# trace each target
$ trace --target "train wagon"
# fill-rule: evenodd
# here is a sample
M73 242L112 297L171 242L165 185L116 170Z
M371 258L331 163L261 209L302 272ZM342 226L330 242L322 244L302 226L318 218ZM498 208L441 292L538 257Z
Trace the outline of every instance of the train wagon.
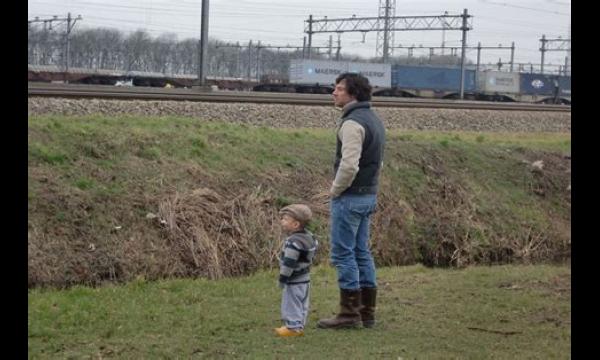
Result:
M276 84L260 84L254 87L254 91L279 91L288 92L329 94L333 92L336 78L341 74L346 72L359 73L367 77L375 92L382 88L389 89L391 85L391 65L389 64L334 61L320 60L294 59L290 61L289 76L289 82Z
M522 73L520 76L520 97L519 101L533 102L571 104L571 76L565 76L542 74L534 74Z
M31 81L63 83L67 81L71 83L112 85L117 81L123 79L124 72L118 70L100 69L94 69L71 67L68 72L65 72L64 68L56 65L34 65L28 64L28 81Z
M392 66L392 74L391 89L387 91L380 91L377 95L435 98L458 98L460 93L461 69L454 67L444 67L424 66L402 65L397 64ZM475 70L465 69L464 84L464 92L467 98L473 97L476 89L475 78Z
M536 103L570 104L571 92L571 82L569 76L564 76L544 74L491 71L477 72L477 99L491 101L510 101Z
M518 101L520 93L520 74L513 72L506 72L487 70L485 71L477 72L477 100L511 102Z

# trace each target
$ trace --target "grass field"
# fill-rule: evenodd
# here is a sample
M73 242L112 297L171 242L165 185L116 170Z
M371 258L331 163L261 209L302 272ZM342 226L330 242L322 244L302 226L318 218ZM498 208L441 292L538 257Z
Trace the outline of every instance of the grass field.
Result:
M338 293L334 270L328 266L328 207L323 194L331 183L335 137L331 129L282 129L204 122L189 118L36 116L29 118L28 211L29 298L28 337L29 359L143 359L234 358L263 359L570 359L571 322L570 265L560 265L570 258L570 134L537 134L388 131L378 210L373 217L372 246L379 269L378 325L373 329L334 331L315 329L318 318L331 316L337 309ZM312 225L322 244L313 273L311 313L304 338L278 339L272 330L279 325L280 291L276 284L276 258L281 241L276 221L277 209L290 202L307 202L314 208L315 220ZM178 227L166 228L160 221L171 213ZM543 169L532 165L543 160Z
M386 267L378 270L379 298L377 312L378 322L374 329L336 330L317 329L315 325L319 318L328 317L337 310L338 292L333 269L323 265L313 269L310 318L304 337L283 339L275 336L272 329L280 325L279 317L280 291L276 285L276 272L264 271L247 277L214 281L198 279L180 279L149 282L139 279L125 285L94 288L76 287L66 290L31 290L29 294L29 357L33 359L98 359L102 358L143 359L159 358L182 359L196 358L295 359L570 359L570 267L551 265L471 267L462 270L432 269L416 265L404 267Z

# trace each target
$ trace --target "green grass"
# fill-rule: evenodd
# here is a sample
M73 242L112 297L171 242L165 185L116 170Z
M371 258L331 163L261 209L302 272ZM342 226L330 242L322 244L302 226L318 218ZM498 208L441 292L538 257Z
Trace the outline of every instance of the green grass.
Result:
M161 159L168 159L172 161L192 161L218 171L233 169L250 169L261 170L273 165L288 167L300 167L303 163L295 156L289 156L299 140L308 147L302 153L313 158L319 157L320 151L329 150L331 139L324 144L323 140L331 137L328 131L290 129L276 130L264 127L252 127L222 123L203 123L191 118L166 117L160 118L122 117L107 120L98 116L72 117L42 116L29 118L29 129L35 134L44 133L44 143L33 141L30 145L30 162L44 161L51 164L64 163L68 159L63 153L87 156L90 160L111 159L115 161L122 161L129 157L153 161ZM49 148L45 142L56 144L57 149Z
M309 321L304 338L282 339L274 336L272 329L279 326L280 290L276 287L276 271L262 271L248 277L215 281L183 279L149 282L139 279L125 285L94 288L76 287L66 290L29 290L28 345L30 359L101 358L143 359L154 358L335 359L564 359L570 357L570 268L564 265L471 267L461 270L431 269L419 266L378 268L379 295L377 313L378 323L374 329L322 330L314 327L319 318L328 317L337 310L338 294L334 270L324 265L314 268Z
M68 160L65 154L60 153L60 152L50 148L41 144L32 144L29 148L29 153L30 159L35 159L47 163L51 165L63 164Z
M449 144L458 144L462 143L475 145L480 144L494 145L506 148L526 147L532 149L569 153L571 143L570 134L560 133L524 133L492 132L450 131L418 131L411 130L407 131L392 131L390 135L404 141L421 141L432 142L437 141Z

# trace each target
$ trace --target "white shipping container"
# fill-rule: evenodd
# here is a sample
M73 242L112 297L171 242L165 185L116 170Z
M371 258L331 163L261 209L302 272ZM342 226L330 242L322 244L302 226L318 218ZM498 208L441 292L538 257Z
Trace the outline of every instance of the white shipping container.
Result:
M318 60L305 60L300 59L296 60L292 60L290 64L290 83L299 84L310 84L331 85L335 84L335 80L341 73L348 72L360 73L369 79L370 84L374 87L382 87L387 88L391 87L391 64L385 64L348 62L342 62Z
M519 73L513 73L494 71L485 71L483 72L479 72L477 82L479 90L485 93L510 93L515 94L519 93L520 85Z

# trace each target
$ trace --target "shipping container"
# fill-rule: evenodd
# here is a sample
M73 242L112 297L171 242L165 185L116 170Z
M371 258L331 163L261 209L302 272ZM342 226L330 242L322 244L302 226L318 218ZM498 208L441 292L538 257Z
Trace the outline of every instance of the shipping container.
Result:
M550 96L554 95L555 86L556 87L560 86L556 75L521 73L521 91L523 94L534 95L543 95Z
M392 86L397 88L406 89L420 89L438 91L451 91L460 92L461 71L460 68L422 66L394 65L392 68ZM475 92L475 71L471 70L465 69L464 86L464 92Z
M571 81L570 76L564 76L545 74L540 74L522 73L520 81L521 87L521 101L538 102L553 102L558 101L561 103L569 103L571 96Z
M477 85L478 91L487 94L493 94L497 93L500 94L504 93L515 94L519 93L520 80L519 79L519 73L510 72L488 71L478 72Z
M290 83L295 84L308 84L331 85L335 84L335 79L341 74L347 72L359 73L368 78L371 85L375 87L389 88L391 84L391 64L347 62L343 62L320 60L306 60L298 59L296 60L291 60L289 73Z
M571 77L569 76L559 76L560 96L570 98L571 96Z

